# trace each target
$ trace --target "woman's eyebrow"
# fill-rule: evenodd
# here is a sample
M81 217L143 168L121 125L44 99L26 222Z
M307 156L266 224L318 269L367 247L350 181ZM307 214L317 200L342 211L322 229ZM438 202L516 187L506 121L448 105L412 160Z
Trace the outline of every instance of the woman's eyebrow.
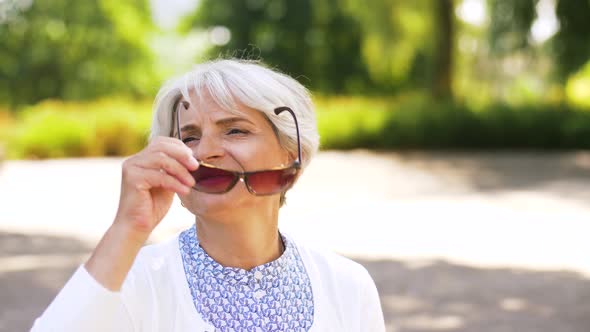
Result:
M254 125L254 123L248 119L247 118L239 117L230 117L226 118L218 119L215 123L216 125L221 126L226 126L239 122L245 122L249 124ZM200 126L193 124L187 124L181 128L181 132L200 132L201 130Z
M186 125L181 128L181 132L188 132L186 131L195 132L200 132L200 130L201 130L199 126L193 124L190 124Z
M217 126L218 125L225 126L230 125L237 122L246 122L252 125L254 125L254 123L248 119L247 118L239 117L227 117L229 118L225 118L219 119L215 122Z

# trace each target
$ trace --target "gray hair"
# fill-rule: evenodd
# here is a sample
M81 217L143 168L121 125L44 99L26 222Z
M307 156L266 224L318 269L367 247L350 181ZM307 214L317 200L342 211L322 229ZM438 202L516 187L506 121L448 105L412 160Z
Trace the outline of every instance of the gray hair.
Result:
M199 64L185 74L167 81L161 88L156 97L153 107L153 117L149 142L158 136L170 136L173 131L172 111L175 103L180 97L190 101L189 92L196 94L199 99L205 92L222 108L231 112L236 112L238 104L257 110L263 113L270 122L273 127L281 145L285 149L293 156L297 156L297 141L295 125L293 118L285 114L278 116L273 112L275 108L283 106L290 107L296 115L299 123L302 154L302 168L306 167L319 148L319 139L314 108L309 91L297 81L289 76L268 68L258 61L251 61L232 59L220 59Z

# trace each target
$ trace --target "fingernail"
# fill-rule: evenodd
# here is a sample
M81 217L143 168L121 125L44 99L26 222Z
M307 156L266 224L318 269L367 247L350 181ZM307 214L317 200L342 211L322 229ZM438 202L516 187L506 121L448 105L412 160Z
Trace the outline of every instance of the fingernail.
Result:
M193 167L197 167L199 164L195 157L193 156L191 156L189 160L189 161Z

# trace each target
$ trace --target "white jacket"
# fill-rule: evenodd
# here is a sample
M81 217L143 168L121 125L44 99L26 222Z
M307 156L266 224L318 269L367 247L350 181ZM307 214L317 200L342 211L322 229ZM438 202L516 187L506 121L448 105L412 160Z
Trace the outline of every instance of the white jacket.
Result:
M186 279L178 243L178 236L166 242L142 248L125 280L121 292L112 292L100 285L81 265L43 314L35 322L30 332L58 331L62 332L77 331L91 332L120 331L153 332L157 331L176 332L214 332L215 328L203 320L195 309ZM359 264L338 255L318 251L299 245L295 242L311 281L314 304L314 320L310 332L344 331L384 332L385 328L382 311L376 287L366 269Z

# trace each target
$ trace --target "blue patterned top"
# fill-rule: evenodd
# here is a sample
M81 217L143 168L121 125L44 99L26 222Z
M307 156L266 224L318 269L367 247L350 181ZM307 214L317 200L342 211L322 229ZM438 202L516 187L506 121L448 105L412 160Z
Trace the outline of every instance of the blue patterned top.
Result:
M217 331L255 332L278 331L308 331L313 323L314 307L311 284L297 248L281 234L286 249L278 259L249 270L230 267L224 267L212 259L199 244L194 226L180 233L179 242L186 277L196 310L204 320L215 327Z

